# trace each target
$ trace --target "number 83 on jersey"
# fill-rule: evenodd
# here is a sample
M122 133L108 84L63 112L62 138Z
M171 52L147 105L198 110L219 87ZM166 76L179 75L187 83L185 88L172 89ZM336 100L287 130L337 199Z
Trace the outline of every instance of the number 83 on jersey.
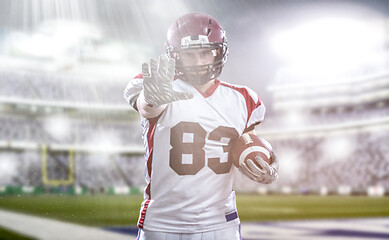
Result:
M170 143L171 147L169 158L169 166L179 175L196 175L205 165L206 153L204 149L207 140L220 141L224 138L228 138L229 139L227 144L222 146L224 153L228 153L232 147L234 141L233 140L239 137L239 134L235 128L223 126L220 126L210 132L207 138L207 133L199 123L189 122L181 122L171 128L170 135ZM208 162L207 166L217 174L224 174L229 172L232 164L232 160L230 156L227 156L228 161L222 162L220 157L208 158Z

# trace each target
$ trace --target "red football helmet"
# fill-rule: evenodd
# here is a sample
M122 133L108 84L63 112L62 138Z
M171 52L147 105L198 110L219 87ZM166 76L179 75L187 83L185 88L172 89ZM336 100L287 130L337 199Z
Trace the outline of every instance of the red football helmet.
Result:
M223 29L216 19L209 15L204 13L191 13L182 16L172 23L167 32L167 56L176 60L176 76L181 79L196 84L203 84L211 80L220 76L223 67L228 55L227 40ZM211 64L192 66L184 66L180 59L180 52L189 49L197 49L200 48L205 48L215 50L215 61ZM190 78L186 77L190 74Z

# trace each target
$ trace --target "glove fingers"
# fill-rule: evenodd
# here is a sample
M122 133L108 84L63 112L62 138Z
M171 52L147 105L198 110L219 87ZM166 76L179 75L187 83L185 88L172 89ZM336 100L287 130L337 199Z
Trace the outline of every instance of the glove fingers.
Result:
M175 69L175 59L171 58L168 60L168 64L167 77L170 79L174 79Z
M143 78L148 77L150 76L149 67L150 66L146 63L143 63L142 66L142 72Z
M166 55L164 54L156 58L151 58L149 64L145 63L142 65L143 83L145 99L147 103L157 106L175 101L182 100L186 100L194 97L191 93L183 92L177 92L173 90L172 82L173 82L175 71L175 59L168 59Z
M185 100L193 98L193 95L191 93L187 92L179 92L175 91L173 92L175 100Z
M164 56L166 55L161 55L159 58L159 63L158 70L159 76L164 77L167 75L168 61L168 59Z
M256 176L252 173L251 172L249 169L249 167L245 164L247 163L242 163L239 168L240 171L245 175L251 179L255 181L257 181L258 177Z
M256 156L255 159L255 160L260 166L263 170L262 172L267 173L271 172L271 168L267 162L260 157Z
M248 166L251 170L251 171L256 173L259 174L265 174L266 172L266 171L262 169L255 164L253 160L249 159L247 159L247 162L246 160Z
M150 70L152 75L157 76L157 71L158 67L157 64L157 60L155 58L151 58L150 63Z
M276 170L280 169L279 168L279 163L278 159L275 154L273 150L271 154L272 163L269 165L272 167Z
M278 175L276 170L272 168L269 168L269 172L263 172L264 170L259 168L254 162L253 160L249 159L241 164L240 165L239 170L245 175L251 179L257 182L264 184L269 184L277 180L278 179ZM263 161L263 159L256 159L256 161Z
M269 184L273 182L278 179L278 175L275 171L274 174L275 175L261 174L255 175L250 169L246 163L242 163L239 168L240 172L241 172L248 177L253 180L260 183L265 184Z

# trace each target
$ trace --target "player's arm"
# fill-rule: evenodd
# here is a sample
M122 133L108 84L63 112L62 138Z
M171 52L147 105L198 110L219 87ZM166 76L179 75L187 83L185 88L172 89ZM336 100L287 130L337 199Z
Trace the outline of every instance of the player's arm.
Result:
M150 118L154 118L158 116L166 109L167 105L168 104L164 104L159 106L154 107L153 105L147 103L145 99L144 92L144 90L142 90L136 101L136 105L139 113L142 117L150 119Z
M150 61L150 66L147 62L142 65L143 84L143 89L138 97L136 105L141 116L148 118L153 118L159 116L166 108L169 103L180 100L184 100L192 98L192 94L184 92L178 92L174 90L172 83L174 79L175 65L175 59L168 59L165 55L160 56L158 62L153 57Z

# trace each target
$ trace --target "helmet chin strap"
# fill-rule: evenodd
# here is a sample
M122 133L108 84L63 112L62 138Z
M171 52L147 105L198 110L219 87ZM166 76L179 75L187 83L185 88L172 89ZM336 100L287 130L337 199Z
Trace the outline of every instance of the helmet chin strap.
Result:
M209 65L207 70L203 69L206 73L201 73L202 71L191 70L187 71L183 70L180 74L182 79L183 80L192 84L193 85L201 85L205 84L213 79L217 78L220 74L221 72L221 68L213 69L212 70L211 65Z

